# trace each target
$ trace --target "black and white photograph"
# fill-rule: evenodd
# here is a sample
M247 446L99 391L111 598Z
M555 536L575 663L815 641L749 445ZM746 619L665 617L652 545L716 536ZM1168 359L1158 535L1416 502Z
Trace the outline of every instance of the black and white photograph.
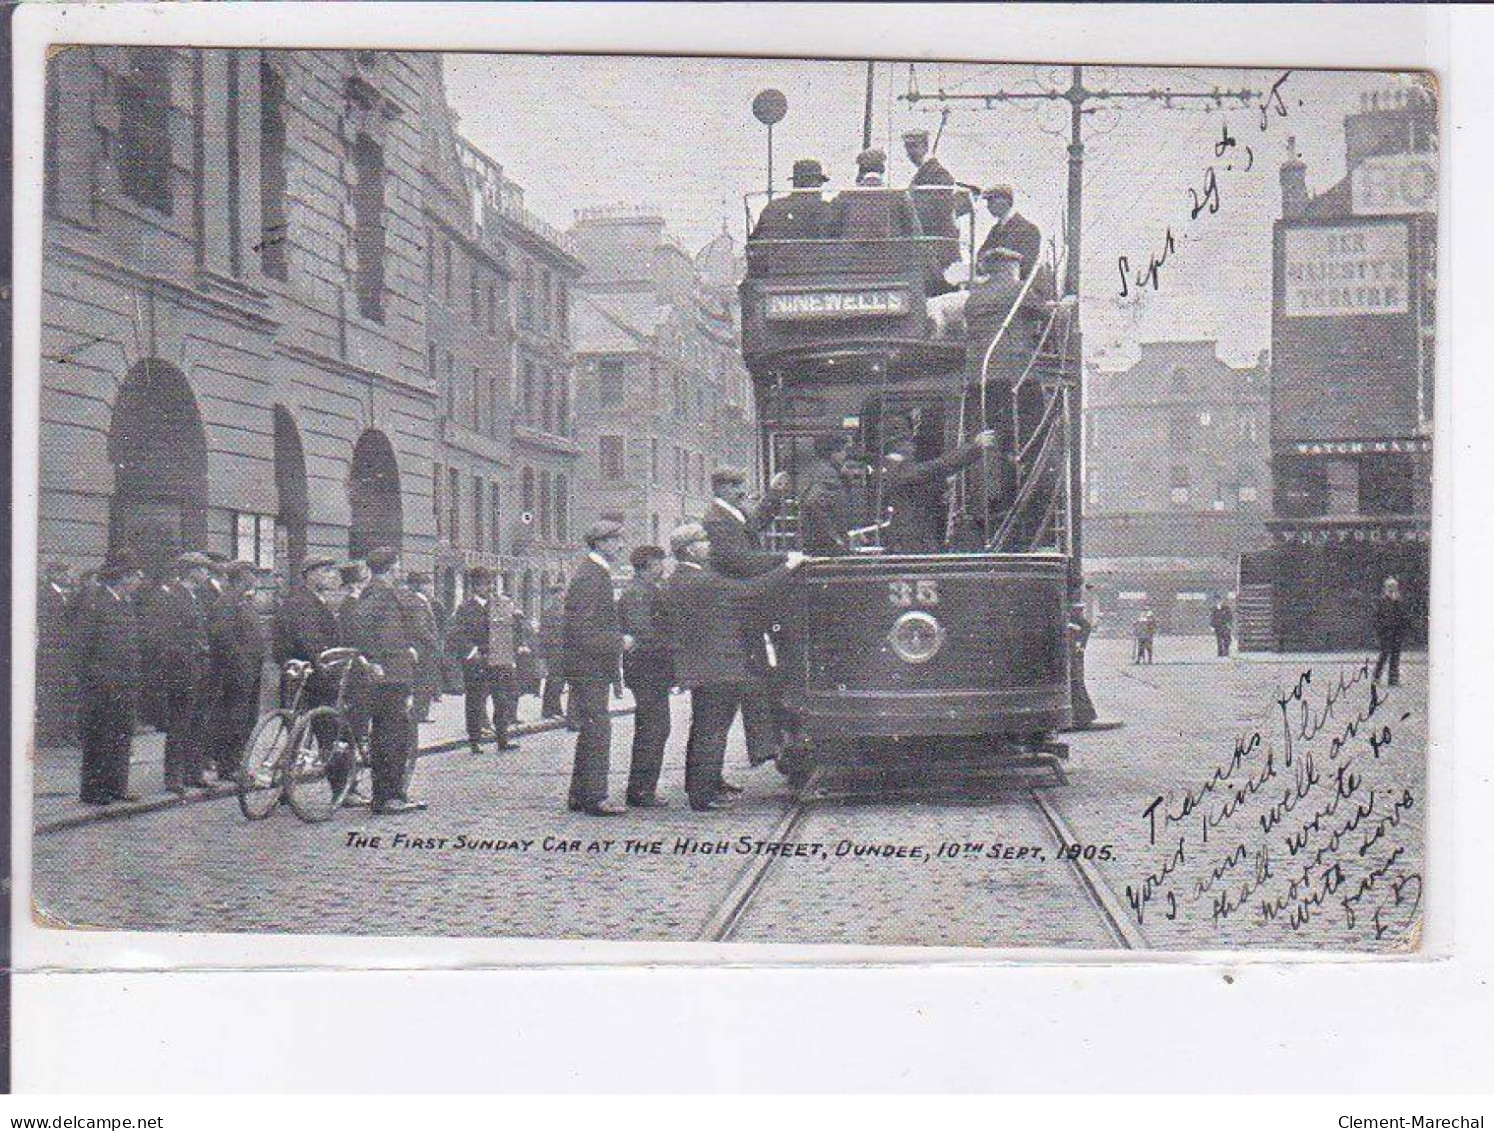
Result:
M1428 764L1442 93L1424 71L910 60L78 44L53 45L45 74L36 554L35 666L32 738L14 784L31 798L30 910L41 930L972 948L1069 954L1270 951L1419 956L1427 907Z

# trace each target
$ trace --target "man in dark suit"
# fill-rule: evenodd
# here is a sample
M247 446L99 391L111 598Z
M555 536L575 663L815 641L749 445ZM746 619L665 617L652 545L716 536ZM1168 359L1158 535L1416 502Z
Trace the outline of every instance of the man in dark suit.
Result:
M352 605L345 621L348 631L347 645L356 648L370 664L368 710L371 726L369 750L372 773L372 809L375 814L399 814L425 809L426 804L407 798L408 764L414 753L414 727L410 712L417 654L414 644L415 633L410 611L398 592L398 552L389 546L370 551L365 561L372 576Z
M132 600L145 579L138 559L127 549L111 551L94 584L79 589L70 617L74 662L80 700L78 722L82 753L80 800L88 805L105 805L117 800L130 801L139 799L128 790L132 740L141 679L138 629Z
M851 448L851 436L843 431L816 436L813 441L814 458L798 478L800 547L807 554L819 556L843 555L849 552L850 508L844 475L844 466Z
M567 808L597 816L617 815L625 810L607 802L611 728L608 691L618 677L619 652L632 641L623 634L610 570L621 550L623 528L620 522L602 518L587 528L584 538L589 551L575 570L567 590L564 607L563 664L578 732Z
M1041 253L1041 233L1037 226L1013 209L1014 193L1010 185L994 185L983 194L988 210L996 222L987 234L977 255L977 272L982 275L1008 277L1014 275L1017 281L1025 279L1036 267Z
M422 626L423 646L416 645L421 653L414 692L413 715L417 723L429 721L431 704L440 700L442 683L441 670L444 631L439 612L430 593L431 578L428 573L413 571L406 576L405 590Z
M745 612L762 607L804 558L797 552L785 555L782 563L750 579L735 578L715 568L711 538L702 524L687 521L671 533L671 547L678 565L664 588L664 609L677 684L691 691L691 724L686 756L685 786L692 810L709 811L724 807L722 769L730 728L740 708L745 714L745 700L758 688L759 679L741 630Z
M849 241L880 241L918 237L922 234L917 214L907 192L885 187L886 156L882 149L864 150L857 158L858 174L856 188L839 193L834 202L832 223L838 236Z
M930 152L929 135L926 130L918 129L903 133L906 154L916 170L910 182L911 193L923 235L940 241L931 249L929 277L929 294L943 294L952 289L944 278L945 269L960 258L958 217L971 213L969 199L963 192L953 192L956 183L952 175Z
M747 580L779 567L786 559L783 553L762 549L762 531L773 519L791 482L787 471L775 474L761 503L753 509L746 506L744 471L733 467L722 467L712 474L713 499L702 524L710 538L714 567L729 576ZM742 631L755 678L743 708L749 763L754 768L776 759L779 743L774 701L770 688L771 665L766 635L772 622L766 609L743 608ZM738 789L733 783L727 783L728 792Z
M1374 682L1378 683L1388 664L1388 684L1393 687L1399 685L1399 668L1405 622L1405 607L1401 596L1398 579L1389 576L1383 583L1381 595L1377 602L1374 617L1377 642L1379 651L1373 675Z
M224 591L213 606L208 624L211 649L222 679L208 731L209 751L221 781L236 780L243 750L257 720L262 667L269 646L254 600L255 568L247 562L234 561L224 569Z
M765 205L751 234L752 240L806 240L835 237L833 208L822 196L822 186L829 181L818 160L807 159L794 162L792 176L793 189L789 194L773 199Z
M453 647L462 658L465 700L465 720L471 752L480 755L482 738L489 728L493 731L499 753L518 748L508 739L508 727L514 711L514 675L517 661L516 610L512 601L503 593L502 582L487 567L476 567L470 572L467 597L453 616L451 636Z
M542 719L562 718L566 713L562 702L565 683L563 668L563 636L565 585L564 581L556 581L549 589L542 605L537 643L538 658L543 668L544 679L541 710Z
M205 738L200 701L208 675L211 651L210 625L203 593L208 587L212 562L206 555L196 551L182 554L177 560L179 576L165 587L160 604L163 618L161 679L164 687L164 721L165 725L164 782L166 791L184 795L189 788L205 788Z
M917 460L917 444L912 424L904 416L887 417L887 443L882 467L884 508L888 512L883 544L890 553L937 553L942 549L947 515L945 488L949 476L978 460L983 450L995 446L995 433L989 430L978 433L972 441L932 460Z
M623 655L624 678L635 699L634 726L627 800L629 806L648 808L667 807L668 802L656 795L665 747L671 730L670 695L674 683L669 638L663 606L663 583L665 552L659 547L650 545L637 547L630 556L634 577L621 596L620 608L623 631L634 643Z

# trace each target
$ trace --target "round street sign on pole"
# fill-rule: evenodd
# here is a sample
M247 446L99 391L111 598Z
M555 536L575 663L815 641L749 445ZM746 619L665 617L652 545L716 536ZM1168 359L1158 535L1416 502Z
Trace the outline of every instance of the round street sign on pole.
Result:
M766 125L768 129L768 179L767 188L769 199L773 193L773 126L785 117L787 110L787 99L780 90L769 88L758 93L753 100L752 107L753 113L757 120Z

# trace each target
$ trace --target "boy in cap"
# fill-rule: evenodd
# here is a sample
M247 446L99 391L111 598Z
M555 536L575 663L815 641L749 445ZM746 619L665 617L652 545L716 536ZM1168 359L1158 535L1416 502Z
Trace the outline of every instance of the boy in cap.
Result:
M128 549L112 550L97 575L97 584L81 597L73 619L74 635L73 644L80 699L78 721L82 755L80 801L90 805L105 805L117 800L130 801L139 799L128 791L131 749L141 676L137 625L132 601L145 578L138 558Z
M841 237L850 241L870 241L918 237L921 233L918 218L907 192L885 187L886 156L881 149L867 149L857 156L858 175L856 188L840 193L835 200L833 224Z
M611 519L598 519L583 534L588 553L577 566L567 590L564 607L563 664L578 732L567 808L596 816L613 816L625 811L607 801L611 730L608 691L617 678L620 652L632 642L623 634L613 587L612 566L621 552L623 524Z

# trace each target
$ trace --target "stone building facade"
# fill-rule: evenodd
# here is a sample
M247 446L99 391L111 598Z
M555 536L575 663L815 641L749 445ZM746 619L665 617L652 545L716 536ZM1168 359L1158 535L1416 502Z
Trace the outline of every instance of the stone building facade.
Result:
M1104 633L1127 632L1144 606L1154 608L1161 632L1207 633L1213 596L1235 591L1240 555L1266 545L1265 521L1270 512L1270 475L1268 467L1269 368L1263 356L1255 367L1236 368L1218 358L1214 340L1143 343L1133 364L1123 369L1091 369L1087 375L1084 417L1085 573Z
M729 236L722 234L692 257L667 238L663 219L647 208L619 207L581 211L571 232L586 266L573 306L576 361L581 523L609 513L624 519L627 543L666 545L670 529L683 518L702 514L710 499L710 472L721 463L740 466L756 480L755 431L751 384L741 359L739 308L735 292L741 260Z
M409 562L429 565L435 541L430 476L436 397L427 369L420 119L440 65L439 56L380 52L234 51L85 46L60 51L48 69L40 469L40 557L95 568L110 545L132 545L157 567L184 547L205 547L285 573L309 549L346 557L385 543L401 545Z

